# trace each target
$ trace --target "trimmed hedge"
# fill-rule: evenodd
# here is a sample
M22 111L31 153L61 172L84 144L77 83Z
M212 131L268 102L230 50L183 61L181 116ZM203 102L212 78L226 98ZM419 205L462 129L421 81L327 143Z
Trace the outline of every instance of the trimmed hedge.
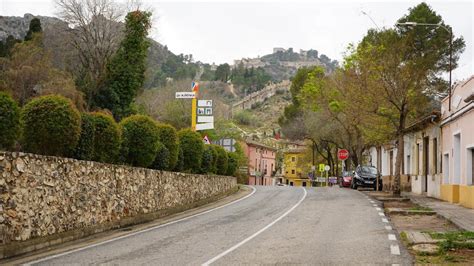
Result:
M119 127L111 115L99 112L96 112L91 114L93 117L95 131L94 140L94 151L93 160L95 161L107 163L114 163L118 161L118 156L120 151L121 141L121 132Z
M81 116L82 123L81 126L81 133L79 141L75 149L74 154L74 158L82 160L93 160L94 152L95 125L94 120L94 116L88 113L82 113Z
M172 170L175 168L178 161L179 151L179 144L178 137L176 129L172 126L168 124L164 124L158 123L159 138L161 143L165 146L168 151L168 166L163 170Z
M235 176L237 169L238 171L239 161L239 156L237 153L233 152L229 152L227 153L228 157L228 166L227 170L226 175L231 176Z
M202 154L203 152L204 146L201 135L189 129L183 129L178 132L179 142L183 152L183 157L184 171L189 172L195 173L199 173L201 169Z
M122 161L133 166L144 167L150 166L154 162L158 150L159 140L159 131L156 122L150 117L142 115L133 115L123 119L120 123L120 127L122 131L122 146L121 153Z
M28 152L47 155L60 156L68 156L72 154L80 138L81 122L80 114L71 101L61 96L55 95L49 95L35 98L25 105L21 114L21 122L23 129L23 139L24 149Z
M16 102L6 93L0 92L0 149L10 150L13 146L18 137L18 133L20 129L20 110Z
M155 159L152 165L153 170L154 169L161 170L168 170L170 166L169 167L170 154L168 150L164 144L160 142L158 142L158 148L157 150Z
M215 173L214 168L214 150L212 146L210 145L204 145L204 148L202 156L201 168L201 172L204 173L208 174L209 173Z
M215 148L217 152L217 163L216 161L217 169L216 174L220 175L224 175L227 173L228 163L228 158L226 150L223 147L219 146L215 146Z

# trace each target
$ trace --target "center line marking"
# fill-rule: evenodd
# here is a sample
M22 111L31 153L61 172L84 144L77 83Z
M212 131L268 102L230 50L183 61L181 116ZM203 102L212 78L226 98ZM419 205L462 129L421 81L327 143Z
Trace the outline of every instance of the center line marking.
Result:
M384 223L388 223L388 220L386 218L382 218L382 220Z
M392 231L392 227L390 226L385 226L385 229L390 231L391 229Z
M306 189L303 188L304 192L304 194L302 198L291 208L275 220L258 231L252 235L243 240L215 257L202 264L202 266L207 266L218 260L223 257L230 253L254 238L269 228L282 219L290 213L301 204L306 197L307 193Z
M393 234L388 234L388 239L392 241L396 241L397 240L395 235Z
M400 255L400 250L398 245L390 245L391 253L393 255Z
M377 211L381 211L381 208L379 207L376 208Z
M378 212L379 216L385 216L384 213L380 212L379 213Z

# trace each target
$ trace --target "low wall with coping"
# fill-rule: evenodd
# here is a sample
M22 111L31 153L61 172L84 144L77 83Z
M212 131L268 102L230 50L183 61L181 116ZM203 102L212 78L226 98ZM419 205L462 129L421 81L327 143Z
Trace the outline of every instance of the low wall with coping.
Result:
M150 221L157 218L207 203L232 193L238 189L236 178L227 176L201 175L161 171L63 158L21 153L0 152L0 258L9 257L57 244L114 228Z

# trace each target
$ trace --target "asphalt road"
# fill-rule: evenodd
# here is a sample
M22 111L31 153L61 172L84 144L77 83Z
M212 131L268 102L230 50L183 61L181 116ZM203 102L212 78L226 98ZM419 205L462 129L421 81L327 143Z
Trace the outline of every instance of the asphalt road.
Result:
M32 262L33 265L97 264L106 265L192 265L281 264L398 264L402 265L411 264L411 259L397 239L396 233L391 229L389 224L378 210L377 202L371 202L363 193L348 189L330 188L263 187L257 186L253 194L240 201L194 217L146 231L78 250L57 255Z

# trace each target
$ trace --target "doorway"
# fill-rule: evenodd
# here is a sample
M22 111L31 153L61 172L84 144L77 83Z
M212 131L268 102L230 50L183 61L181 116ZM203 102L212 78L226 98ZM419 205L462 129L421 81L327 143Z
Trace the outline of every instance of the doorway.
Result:
M423 191L426 192L428 191L428 184L429 164L429 137L424 137L423 140L423 176L424 184Z

